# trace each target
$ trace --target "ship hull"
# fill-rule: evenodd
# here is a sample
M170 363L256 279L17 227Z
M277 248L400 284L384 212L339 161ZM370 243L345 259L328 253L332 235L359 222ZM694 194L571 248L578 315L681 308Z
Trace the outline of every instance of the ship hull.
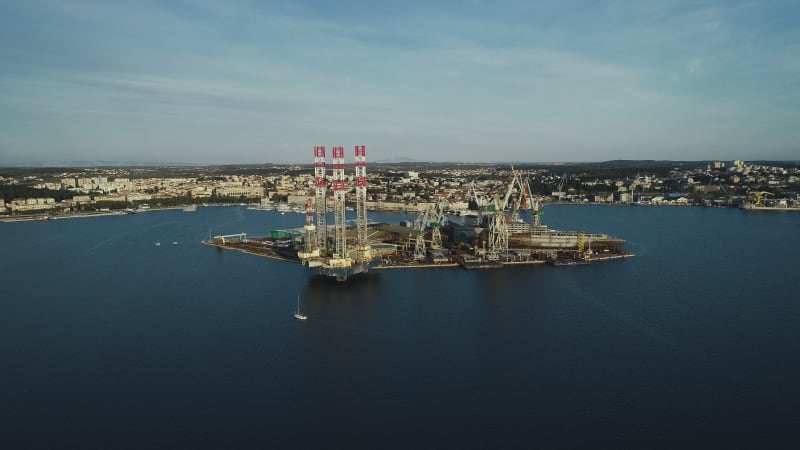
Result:
M554 259L550 259L546 262L553 266L582 266L589 265L591 262L584 260L574 260Z
M800 211L800 207L782 206L760 206L750 203L743 203L740 205L740 209L754 211Z
M559 231L549 230L544 232L535 232L528 234L522 234L512 235L511 238L524 243L531 247L548 248L573 248L578 246L580 238L579 232ZM590 245L605 242L609 240L609 236L604 234L590 234L586 233L583 237L585 245Z

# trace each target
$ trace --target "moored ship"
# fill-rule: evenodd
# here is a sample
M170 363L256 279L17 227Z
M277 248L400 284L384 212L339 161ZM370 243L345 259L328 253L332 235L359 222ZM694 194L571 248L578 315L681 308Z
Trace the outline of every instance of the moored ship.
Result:
M740 209L755 211L800 211L800 200L788 198L775 199L770 197L774 196L773 192L763 192L754 192L748 195L748 200L740 204Z
M748 202L743 202L745 203L740 204L740 209L754 211L800 211L800 204L796 203L792 204L793 205L787 204L780 204L768 205L764 204L760 205Z

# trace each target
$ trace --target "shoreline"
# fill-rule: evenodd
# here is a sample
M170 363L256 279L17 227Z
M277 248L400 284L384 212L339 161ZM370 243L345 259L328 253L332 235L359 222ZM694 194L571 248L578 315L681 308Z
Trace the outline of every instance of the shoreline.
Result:
M63 214L50 216L46 214L15 216L0 217L0 222L10 223L17 222L44 221L98 217L119 216L131 215L155 211L183 209L185 207L174 207L152 208L141 210L135 210L135 212L129 212L122 210L113 211L93 212L77 213Z
M222 207L245 206L240 204L194 204L174 207L157 207L129 212L122 210L100 212L65 214L50 216L46 213L32 215L10 216L0 216L0 223L60 220L65 219L115 216L167 210L181 210L188 207ZM632 206L641 207L693 207L706 208L707 206L695 204L683 205L668 204L634 205L627 203L606 203L592 202L582 203L560 202L543 203L541 207L554 206L595 206L628 207ZM418 208L400 208L396 209L382 208L369 208L368 212L399 214L418 214ZM303 216L306 212L284 211ZM773 210L768 208L754 208L745 210ZM796 210L793 208L786 209L773 209L776 211L781 210ZM744 209L731 207L719 207L728 209ZM263 209L263 211L278 211L274 209ZM448 215L460 216L454 212Z

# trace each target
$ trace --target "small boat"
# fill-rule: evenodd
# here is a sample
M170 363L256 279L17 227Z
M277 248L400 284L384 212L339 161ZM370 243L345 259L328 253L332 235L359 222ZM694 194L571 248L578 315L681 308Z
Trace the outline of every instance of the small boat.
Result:
M155 246L159 246L161 245L159 241L156 241L155 244Z
M307 315L301 314L300 309L300 299L299 294L298 292L296 311L294 315L295 318L299 320L305 320L307 319Z
M177 245L180 243L177 241L173 241L172 243L173 245Z

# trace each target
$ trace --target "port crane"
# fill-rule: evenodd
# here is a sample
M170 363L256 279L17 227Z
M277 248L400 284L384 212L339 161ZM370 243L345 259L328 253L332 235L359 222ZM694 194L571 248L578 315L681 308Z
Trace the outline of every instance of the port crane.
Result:
M442 197L436 202L421 208L414 223L413 231L411 237L414 247L414 259L424 259L428 248L432 250L439 250L443 248L443 243L441 231L441 227L444 226L444 217L445 211L449 203L446 199ZM431 229L431 236L429 247L425 239L426 230L429 226Z
M494 199L494 211L489 219L489 246L488 259L498 259L500 253L507 253L508 249L508 230L506 217L504 211L504 206L499 199L499 195L495 194Z
M498 259L500 253L508 253L508 239L509 235L508 224L508 219L504 213L511 203L512 195L517 187L520 186L520 195L517 199L522 195L521 181L519 175L511 166L512 175L510 179L504 196L501 200L497 193L494 197L494 209L493 213L489 218L489 250L488 255L489 259ZM514 202L512 209L512 220L519 220L518 203Z
M539 202L533 197L531 193L529 177L522 178L519 173L514 171L512 180L509 191L514 190L518 191L511 204L511 222L521 222L520 215L520 210L525 210L530 209L534 216L534 221L535 225L539 225L538 221L540 213Z
M512 168L512 175L503 198L496 194L494 198L494 212L489 218L489 257L496 260L499 254L508 252L509 229L508 222L522 222L519 213L520 209L526 209L529 203L532 208L534 225L540 225L538 201L534 200L530 194L529 178L524 181L519 173ZM506 217L505 210L510 208L511 212L510 217Z
M414 240L414 251L413 258L419 260L424 259L426 254L427 248L426 243L424 239L425 229L428 222L428 217L430 209L431 209L429 205L420 210L414 224L413 232L412 236Z
M764 191L759 192L753 193L754 199L754 205L757 206L763 206L762 199L763 198L774 195L773 193Z
M565 171L563 175L561 178L556 191L553 192L552 195L557 198L558 201L562 201L563 197L565 196L564 187L565 181L566 183L567 174Z
M476 189L475 181L473 179L470 183L469 196L468 198L474 202L478 211L480 211L485 208L486 204L485 200L478 196Z
M431 234L431 250L440 250L442 247L442 241L441 228L443 225L445 208L449 205L445 198L441 197L433 206L430 210L429 224L432 229Z
M530 186L530 177L526 177L522 186L523 193L519 198L521 209L530 209L532 216L532 224L537 227L541 225L541 210L538 198L533 196Z
M727 197L726 201L726 205L729 206L733 204L732 194L723 184L721 180L719 182L719 186L721 190Z

